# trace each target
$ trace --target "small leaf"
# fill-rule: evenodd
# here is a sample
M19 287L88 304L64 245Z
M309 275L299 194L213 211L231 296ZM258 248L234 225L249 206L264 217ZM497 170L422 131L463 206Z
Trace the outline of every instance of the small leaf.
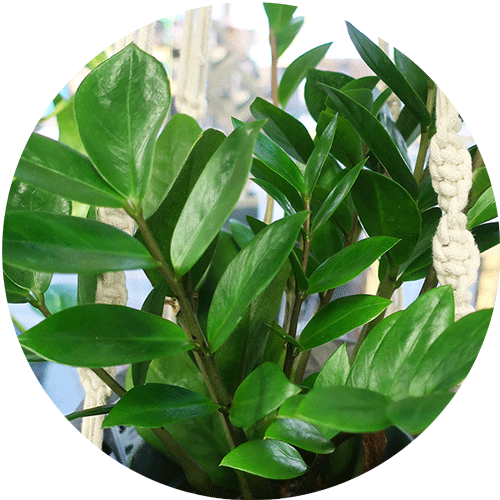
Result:
M247 179L252 162L252 154L258 134L264 122L256 121L242 126L236 129L227 137L208 162L193 188L180 215L172 236L171 251L171 260L177 275L182 276L195 264L212 242L233 210Z
M186 335L176 324L151 314L123 306L102 304L87 304L65 309L51 316L22 334L18 338L22 346L50 361L71 366L95 368L113 366L132 363L175 354L194 348Z
M303 25L304 21L304 17L300 16L292 19L280 32L276 33L277 58L279 59L284 52L290 45L293 41L299 32Z
M161 427L169 424L187 419L206 415L216 411L220 407L210 399L187 389L173 385L148 383L131 389L118 401L105 419L102 425L103 428L111 427L116 425L133 426L153 428Z
M324 57L332 44L332 42L314 48L303 54L293 61L286 69L282 77L279 85L278 94L279 101L282 107L285 108L288 101L295 90L302 80L306 77L307 69L309 67L315 67Z
M369 390L340 385L321 388L314 388L305 395L296 412L297 418L302 419L315 425L323 425L339 431L356 433L377 432L390 426L391 422L386 413L387 409L391 402L391 398Z
M489 187L478 199L474 205L470 209L467 213L467 229L471 229L483 223L495 218L498 214L492 187Z
M25 269L53 273L73 273L94 274L110 271L156 267L157 265L145 247L129 235L111 226L97 221L64 215L40 212L20 212L6 212L4 224L3 247L3 258L6 263Z
M242 444L228 453L221 462L221 466L231 467L255 475L271 479L281 480L290 479L301 475L307 470L307 466L296 449L288 444L274 440L253 440Z
M218 285L213 297L208 317L207 335L213 353L222 345L239 322L245 310L252 300L262 292L281 268L290 254L299 232L307 216L307 212L301 212L275 222L264 229L234 258L227 268Z
M431 120L430 115L424 103L417 93L390 59L381 48L374 43L362 33L352 26L350 23L346 22L349 35L353 43L361 57L365 62L394 92L411 110L421 122L423 126L429 125Z
M299 341L306 351L324 344L339 337L368 322L375 318L389 306L390 300L375 296L367 295L351 295L353 296L342 297L333 301L323 308L311 319L302 332L300 336Z
M364 165L366 160L364 160L355 167L346 172L344 176L338 182L328 196L314 217L311 224L311 232L314 234L317 229L328 220L344 199L346 197Z
M287 197L273 184L266 181L267 180L253 178L252 181L260 187L278 203L283 209L286 215L292 215L296 212Z
M297 8L296 6L282 4L272 3L264 3L263 5L267 16L270 27L272 27L275 33L280 33L291 22L293 14Z
M397 425L406 431L412 434L418 434L425 430L439 415L453 398L454 394L449 392L443 392L441 393L435 393L419 397L411 397L392 402L387 409L387 413L390 419Z
M92 205L117 208L123 207L126 201L124 197L114 190L98 173L87 157L64 144L33 132L22 154L15 173L16 177L33 186L43 189L48 192L73 200Z
M330 357L325 363L321 369L314 385L315 388L327 387L337 385L345 385L348 376L350 371L350 365L347 353L346 343L343 343Z
M74 109L80 135L86 151L98 172L116 191L135 205L144 198L150 179L156 139L171 103L170 86L163 64L133 44L131 44L95 68L85 79L79 87L75 95Z
M276 420L270 425L266 431L264 439L271 439L281 441L305 450L321 454L328 454L333 452L335 448L331 441L328 440L320 431L310 424L297 419L281 418Z
M250 110L253 116L257 119L268 119L263 128L267 135L282 148L292 157L305 164L314 148L314 144L307 130L303 124L291 115L258 96L250 106Z
M249 374L238 387L235 393L229 416L232 423L237 426L242 428L247 427L254 422L280 407L283 402L290 397L299 393L301 388L290 382L279 367L273 363L269 362L265 362Z
M66 419L69 421L90 416L108 414L115 405L103 405L101 406L94 407L79 411L76 411L70 414L66 415Z
M309 278L309 285L308 294L316 293L325 291L347 283L353 279L366 269L377 259L392 248L399 241L395 238L383 236L374 236L359 241L348 246L335 254L318 267Z

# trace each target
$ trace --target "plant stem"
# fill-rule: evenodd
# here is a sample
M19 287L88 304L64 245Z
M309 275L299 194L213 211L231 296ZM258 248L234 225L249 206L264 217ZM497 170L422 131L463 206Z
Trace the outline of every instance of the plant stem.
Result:
M51 316L51 313L47 307L46 308L44 296L43 294L35 294L35 297L30 300L29 302L30 304L41 312L45 318Z
M435 269L433 265L431 265L429 269L421 289L419 293L419 297L420 296L429 290L434 288L438 285L438 281Z
M424 165L430 141L430 127L428 126L422 130L418 154L414 171L414 178L419 186L423 178ZM431 115L434 106L436 94L436 86L432 80L428 79L428 90L426 107Z
M104 368L93 368L92 370L94 374L95 374L111 389L120 397L121 397L127 392L126 389L121 386Z

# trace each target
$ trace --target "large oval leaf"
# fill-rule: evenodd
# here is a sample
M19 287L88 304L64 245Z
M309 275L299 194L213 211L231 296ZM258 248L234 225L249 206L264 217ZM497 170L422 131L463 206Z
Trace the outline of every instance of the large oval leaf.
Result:
M391 302L390 300L380 297L368 295L351 295L353 296L342 297L333 301L319 311L309 322L301 333L299 340L305 351L324 344L343 335L375 318L388 307Z
M418 240L421 228L421 216L418 207L408 192L396 182L380 174L366 170L362 170L359 175L351 190L351 194L357 211L363 227L370 236L389 236L401 239L388 253L394 265L398 265L404 262L412 253Z
M22 346L50 361L71 366L95 368L127 364L180 353L192 349L193 345L179 326L167 320L148 313L123 306L103 304L88 304L65 309L47 318L18 337Z
M123 207L126 202L125 198L111 187L98 173L87 157L75 150L64 144L33 132L22 154L15 173L16 177L34 186L63 197L91 205L109 207Z
M126 233L106 224L88 219L44 212L32 212L20 211L6 213L4 222L3 245L3 258L6 263L24 269L45 272L95 274L110 271L156 267L157 264L143 245Z
M237 426L242 428L247 427L253 423L279 407L288 398L299 393L301 388L290 382L279 367L273 363L269 362L265 362L249 374L238 387L235 393L229 416L232 423Z
M304 211L275 222L259 232L228 266L214 294L209 313L207 332L212 351L220 347L237 325L248 305L264 290L284 264L294 245L301 227L308 214Z
M156 139L169 108L171 99L169 82L163 64L131 43L121 51L95 68L85 79L76 92L74 106L75 116L82 141L92 162L100 174L113 188L134 205L141 201L145 194L150 178Z
M377 259L392 248L399 241L395 238L384 236L373 236L354 243L338 252L328 259L313 272L309 279L309 285L308 294L321 292L332 289L347 283L353 279L366 269Z
M171 260L177 275L183 275L191 268L206 250L220 230L236 204L247 179L252 162L252 156L257 136L265 121L255 121L237 128L228 136L210 159L192 190L179 218L178 222L172 236L171 253Z
M387 408L391 402L391 398L369 390L340 385L321 388L314 388L306 394L295 412L296 417L314 424L323 425L339 431L356 433L375 432L382 430L390 426L391 422L386 413Z
M244 471L259 476L271 479L281 480L290 479L301 475L307 470L307 466L296 449L287 444L277 440L256 440L246 442L234 449L225 456L220 465Z
M324 364L315 381L314 386L315 388L326 387L337 385L343 385L345 384L350 371L350 366L347 352L346 343L343 343Z
M210 399L193 391L174 385L148 383L148 384L135 387L128 391L116 404L102 424L103 429L117 425L134 426L156 428L187 419L206 415L216 411L220 407Z

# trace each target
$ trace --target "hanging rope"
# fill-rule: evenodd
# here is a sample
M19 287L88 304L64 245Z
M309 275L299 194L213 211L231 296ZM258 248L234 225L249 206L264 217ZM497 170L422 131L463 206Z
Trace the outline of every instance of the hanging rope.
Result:
M438 203L443 211L433 242L433 261L439 283L453 286L455 301L455 318L458 319L475 310L470 304L472 297L469 288L475 283L480 262L480 254L471 232L466 229L467 217L463 212L468 200L468 196L472 183L472 173L471 158L464 141L458 134L461 128L461 121L456 110L441 90L438 88L436 103L436 134L431 138L429 168L432 179L432 185L438 196Z
M202 7L202 8L186 11L185 16L182 43L180 54L180 65L176 88L176 106L179 112L187 114L198 121L203 117L207 106L205 94L208 65L208 40L211 18L211 7Z

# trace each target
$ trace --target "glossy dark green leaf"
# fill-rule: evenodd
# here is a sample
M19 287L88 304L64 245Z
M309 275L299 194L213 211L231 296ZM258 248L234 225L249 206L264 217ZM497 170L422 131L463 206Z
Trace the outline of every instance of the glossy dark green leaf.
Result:
M418 240L421 229L421 216L418 207L407 191L391 179L373 171L363 170L359 175L351 190L352 197L361 222L366 232L371 236L389 236L398 238L402 240L389 251L389 255L395 265L403 263L412 253Z
M353 167L363 161L363 141L359 135L347 119L342 116L338 116L337 121L337 128L331 151L334 156L337 159L348 168ZM322 112L318 121L318 129L320 126L325 112Z
M111 207L123 207L125 203L125 198L114 190L99 174L87 158L82 154L60 142L55 141L47 137L34 133L30 137L19 162L15 174L19 179L44 190L68 199L74 200L93 205Z
M307 466L296 449L289 445L280 441L272 440L255 440L246 442L234 449L225 456L220 465L244 471L254 475L271 479L281 480L290 479L301 475L307 470Z
M343 343L330 357L325 363L321 369L314 385L315 388L327 387L337 385L345 385L348 376L350 371L350 365L347 353L346 343Z
M384 105L389 98L393 93L391 88L387 87L385 90L378 95L373 103L372 112L373 115L377 116Z
M192 349L193 346L185 334L176 324L151 314L123 306L102 304L88 304L65 309L47 318L18 337L21 345L50 361L71 366L94 368L121 365L176 354Z
M308 294L316 293L325 291L347 283L353 279L366 269L377 259L392 248L399 241L395 238L382 236L374 236L359 241L348 246L332 256L316 269L309 279L309 285Z
M454 394L449 392L441 392L418 397L411 397L392 402L387 409L388 415L392 422L408 432L414 434L422 433L439 415L453 398Z
M223 142L225 137L223 133L209 128L201 136L194 146L172 185L167 195L157 210L147 221L148 226L154 237L167 263L171 265L170 259L172 235L188 198L193 189L196 182L205 168L208 162ZM135 237L145 245L144 237L138 232Z
M161 427L179 421L208 414L216 411L220 407L210 399L197 393L176 385L154 384L149 383L131 389L117 402L102 424L103 429L117 425L134 426L154 428Z
M274 3L264 3L263 5L267 16L270 27L272 27L275 33L279 33L291 22L293 14L297 8L297 6Z
M32 297L28 289L22 288L16 284L6 275L4 270L3 276L4 286L8 304L9 303L26 303L30 301Z
M379 120L380 122L389 134L394 143L398 149L406 164L411 166L411 161L409 155L407 146L404 138L393 120L391 112L387 105L382 107L379 113Z
M235 425L242 428L247 427L254 422L280 407L283 402L290 397L300 392L300 388L290 382L279 367L273 363L267 362L259 366L246 377L236 390L229 415L231 422Z
M368 295L353 295L336 299L324 307L311 319L302 332L300 336L299 341L305 350L307 350L317 347L343 335L375 318L391 304L390 300L380 297Z
M297 166L289 156L275 143L263 134L259 133L257 139L254 151L255 156L274 172L284 179L300 193L304 193L305 185L303 175ZM244 123L233 118L233 125L240 126Z
M311 196L319 178L322 169L333 142L337 124L337 116L335 116L326 127L319 138L307 162L304 173L304 177L306 188L306 195Z
M108 414L115 405L102 405L97 407L89 408L84 410L72 412L71 414L66 415L66 420L70 421L85 417L99 415Z
M269 137L281 147L284 151L297 160L305 164L314 148L314 144L307 130L303 124L291 115L258 96L250 106L250 110L253 116L257 119L266 119L268 120L263 129Z
M324 57L332 44L331 42L314 48L303 54L293 61L286 69L281 79L278 90L278 98L281 105L284 108L293 93L302 80L306 77L307 69L309 67L315 67Z
M253 178L253 182L259 186L279 204L283 208L285 215L292 215L296 212L287 197L274 185L263 179Z
M427 357L427 353L431 346L436 340L454 321L454 301L451 286L442 286L425 293L412 303L395 321L390 316L377 325L370 333L361 346L352 367L348 382L352 385L358 387L364 387L387 395L396 399L400 399L409 396L419 396L425 394L425 388L423 384L413 383L415 369L408 370L409 366L416 367Z
M492 187L489 187L478 199L474 205L470 209L467 213L467 229L471 229L483 223L495 218L498 214Z
M353 433L376 432L391 426L391 422L386 413L387 408L391 402L390 398L381 394L365 389L339 385L330 387L314 388L305 395L296 412L297 417L313 424L323 425L340 431Z
M390 59L383 50L350 24L346 22L349 35L356 49L364 61L394 92L412 111L424 126L429 125L431 120L430 115L426 108L425 104L417 93L394 63Z
M234 219L229 219L229 226L233 237L236 242L241 249L245 248L255 236L252 230L247 226L239 221Z
M64 106L58 111L56 115L59 132L59 136L58 141L63 143L82 154L86 155L85 149L80 137L74 113L74 94L70 99L64 102Z
M409 166L404 159L396 145L393 141L389 134L375 116L371 114L368 110L344 93L332 87L324 86L325 90L336 106L339 111L351 124L365 142L375 156L386 169L394 180L403 186L410 194L415 199L418 195L418 187Z
M120 194L135 205L143 199L150 181L156 139L169 108L171 99L169 82L163 65L153 57L131 44L102 63L87 76L78 89L75 95L74 109L80 135L86 151L96 169L107 182Z
M265 435L265 439L271 439L281 441L305 450L321 454L328 454L333 452L335 448L333 444L317 429L312 425L306 422L297 419L281 418L274 421L267 429Z
M242 126L236 129L227 137L208 162L193 188L180 215L172 236L171 251L171 260L176 273L180 276L186 273L204 253L220 230L236 204L247 179L252 163L252 156L258 134L264 122L256 121Z
M46 272L90 274L121 270L156 267L157 264L143 245L126 233L106 224L96 221L52 213L19 211L6 213L4 224L3 247L3 258L6 263L24 269Z
M317 121L321 112L326 110L326 94L324 89L321 84L325 84L334 88L342 88L344 85L353 80L351 76L342 73L318 70L313 68L307 68L307 78L304 90L304 96L307 108L313 119Z
M356 180L365 162L363 161L355 167L348 171L344 175L335 186L313 218L311 225L311 231L313 235L316 230L330 218L333 213L348 194L352 186Z
M344 94L357 103L363 107L371 113L373 106L373 95L372 91L362 87L360 88L353 88L349 90L343 90L351 84L357 83L357 80L353 80L353 81L341 90ZM338 114L340 111L335 103L328 97L326 102L328 109L329 109Z
M301 227L307 216L307 212L301 212L275 222L261 231L246 248L242 250L228 266L216 289L210 308L208 319L207 334L213 352L223 344L238 323L250 302L262 292L281 268L285 262L294 245Z
M403 53L396 48L394 48L394 62L396 66L421 99L424 104L427 100L428 84L428 77L425 72Z
M269 325L272 332L279 337L287 342L291 344L295 347L301 350L302 348L301 344L296 340L285 332L281 326L275 321L270 325Z
M491 187L491 183L486 167L479 167L473 171L472 184L471 191L470 189L468 204L467 203L466 211L472 207L483 193L490 187Z
M180 113L172 116L165 126L156 142L152 170L147 192L141 204L144 218L149 218L161 204L181 169L184 165L195 144L202 134L202 129L192 117Z
M499 232L499 225L497 221L492 223L488 223L477 226L471 230L477 245L481 253L496 245L500 243Z
M366 89L372 91L374 90L377 84L381 80L376 76L369 75L358 78L354 79L348 82L340 88L344 93L351 90L362 89Z
M447 390L462 381L468 374L479 352L491 321L492 309L487 309L474 312L449 325L428 347L424 355L413 371L413 375L409 384L409 395L416 396L435 391Z
M297 35L302 27L304 22L304 17L300 16L295 18L294 18L280 31L276 35L276 40L277 58L279 59L284 52L290 45Z

